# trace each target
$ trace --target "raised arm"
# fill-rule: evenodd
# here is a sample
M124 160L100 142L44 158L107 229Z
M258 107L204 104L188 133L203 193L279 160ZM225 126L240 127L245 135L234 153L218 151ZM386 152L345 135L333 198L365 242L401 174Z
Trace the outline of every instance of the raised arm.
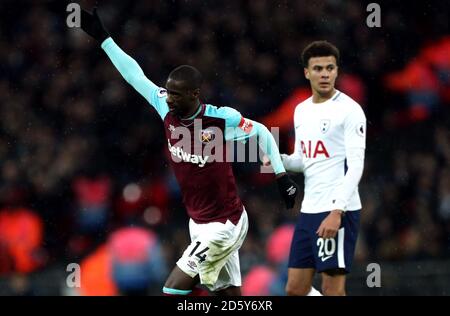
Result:
M165 89L159 87L147 78L141 68L135 60L124 52L114 41L106 30L98 14L95 8L92 15L83 9L82 11L81 28L88 34L97 40L101 45L101 47L106 53L116 68L125 80L153 106L161 117L163 119L169 110L166 101L167 95Z
M166 90L157 86L145 76L143 71L136 61L124 52L114 41L110 36L109 38L104 41L101 46L124 79L137 91L155 108L163 120L169 109L166 101L167 95Z

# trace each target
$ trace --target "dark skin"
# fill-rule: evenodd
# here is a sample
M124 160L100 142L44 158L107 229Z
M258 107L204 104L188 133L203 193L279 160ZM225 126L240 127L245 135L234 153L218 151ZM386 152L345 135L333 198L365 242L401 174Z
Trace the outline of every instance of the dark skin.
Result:
M191 87L184 81L180 80L176 80L169 77L166 83L167 97L167 103L169 107L169 111L180 118L188 118L192 116L197 111L200 104L199 95L200 97L200 89Z
M189 290L194 288L199 282L199 276L192 278L184 272L176 265L170 274L164 286L168 288L178 289L183 290ZM213 295L220 296L241 296L241 287L230 286L228 288L214 292Z

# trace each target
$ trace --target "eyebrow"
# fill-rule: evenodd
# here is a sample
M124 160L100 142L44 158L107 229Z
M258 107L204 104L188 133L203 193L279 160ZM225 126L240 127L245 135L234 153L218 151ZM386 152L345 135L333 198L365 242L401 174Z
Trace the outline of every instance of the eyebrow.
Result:
M314 65L313 64L312 68L317 67L323 67L321 68L326 67L328 67L333 66L334 68L335 64L329 64L324 66L322 65L316 65L318 64Z
M177 95L181 95L182 93L180 91L176 91L169 89L166 87L167 94L168 93Z

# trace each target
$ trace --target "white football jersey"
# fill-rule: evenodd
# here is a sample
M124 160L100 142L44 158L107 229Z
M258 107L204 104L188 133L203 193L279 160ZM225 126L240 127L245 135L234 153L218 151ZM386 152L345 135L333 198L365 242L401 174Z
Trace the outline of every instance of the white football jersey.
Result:
M297 105L294 116L294 123L296 140L294 155L302 159L305 182L305 193L300 212L309 213L317 213L339 209L352 211L361 209L361 203L358 191L358 183L362 174L366 134L366 117L360 105L348 96L337 90L333 97L322 103L312 103L312 97ZM360 170L351 175L344 180L347 170L347 159L351 154L354 158L356 154ZM350 176L357 179L349 179Z

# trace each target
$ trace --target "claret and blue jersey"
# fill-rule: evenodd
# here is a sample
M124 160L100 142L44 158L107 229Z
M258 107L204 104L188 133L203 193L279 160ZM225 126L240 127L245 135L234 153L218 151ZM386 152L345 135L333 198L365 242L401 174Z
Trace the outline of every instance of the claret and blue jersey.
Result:
M171 156L171 163L182 192L184 203L191 218L198 223L206 223L216 221L226 222L227 218L237 224L243 209L243 205L237 194L237 189L231 165L226 159L226 152L225 148L218 153L220 146L216 146L210 154L207 149L211 141L220 141L224 146L227 141L245 141L254 135L258 135L260 145L264 145L267 154L271 160L275 174L285 171L275 141L266 127L259 123L245 118L235 109L228 107L218 107L208 104L202 104L196 114L190 119L181 119L170 112L167 103L167 93L165 89L157 86L145 76L142 70L136 62L116 45L111 37L102 43L102 47L126 81L132 85L148 102L158 113L164 123L168 149ZM189 133L190 137L187 144L182 137L183 132Z
M242 117L239 112L231 108L220 108L207 104L201 104L199 113L190 120L183 120L167 111L159 112L164 122L165 131L168 147L171 157L170 161L183 195L183 201L191 218L198 223L202 223L214 221L225 221L229 218L234 224L238 222L243 209L242 203L237 194L237 189L231 163L226 161L226 152L224 144L232 134L228 131L230 127L232 131L237 127ZM182 138L178 132L180 129L188 131L188 145ZM255 132L251 131L242 133L238 136L242 139L249 137ZM213 147L211 151L206 148L214 141L220 147ZM165 102L163 97L159 102Z

